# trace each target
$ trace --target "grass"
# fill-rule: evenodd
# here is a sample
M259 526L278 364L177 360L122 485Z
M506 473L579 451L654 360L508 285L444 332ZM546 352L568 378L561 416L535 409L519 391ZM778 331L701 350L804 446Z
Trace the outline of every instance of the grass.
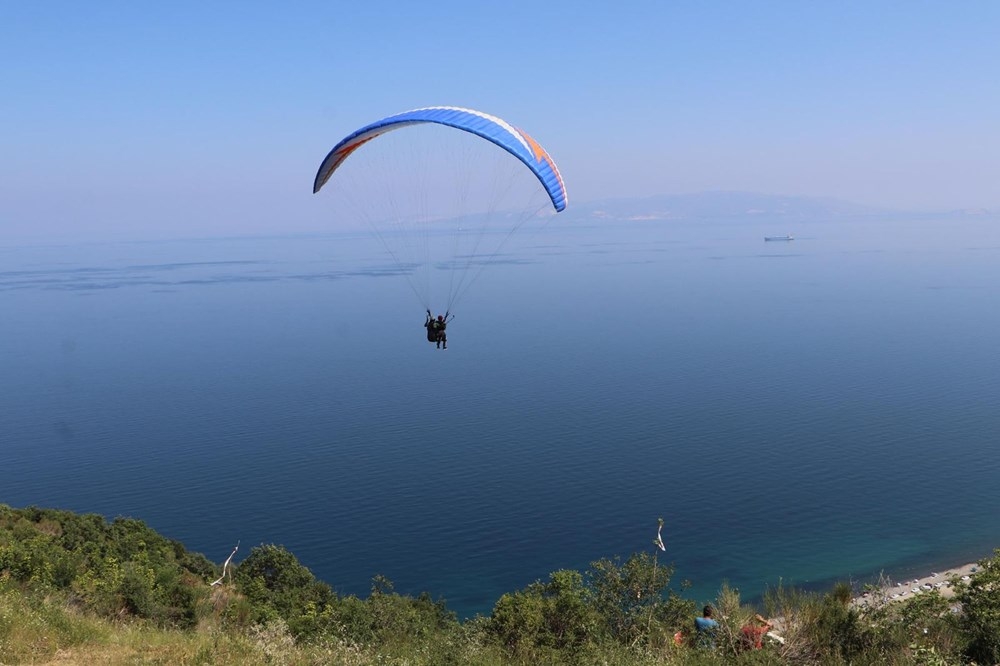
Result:
M0 665L47 664L62 666L208 665L217 666L323 666L332 665L355 666L440 666L431 645L413 643L375 650L344 643L297 645L281 621L243 633L221 629L216 622L205 622L196 629L184 631L158 628L149 623L136 621L120 623L94 617L75 608L71 598L54 594L40 595L0 581ZM641 655L624 647L587 655L587 661L600 664L630 666L706 666L722 663L717 656L689 651ZM461 656L453 663L474 666L500 666L512 663L494 648L477 644L471 638L456 651Z

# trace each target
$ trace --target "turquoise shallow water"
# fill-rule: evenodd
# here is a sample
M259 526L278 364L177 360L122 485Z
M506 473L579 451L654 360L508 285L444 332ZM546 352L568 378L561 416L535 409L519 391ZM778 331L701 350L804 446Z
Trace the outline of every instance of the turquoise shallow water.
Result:
M488 612L498 597L561 568L584 568L594 559L648 549L663 516L667 555L696 598L709 599L725 579L751 597L775 582L815 585L885 571L924 571L981 557L999 543L1000 313L1000 222L971 219L819 223L777 228L766 221L621 225L609 228L553 224L531 234L480 277L450 329L450 350L439 354L423 340L421 307L368 236L257 238L0 248L0 405L0 502L134 516L220 562L239 539L243 553L258 542L282 543L339 592L366 595L372 575L386 574L403 593L430 591L463 615ZM764 235L796 233L792 243L763 243Z

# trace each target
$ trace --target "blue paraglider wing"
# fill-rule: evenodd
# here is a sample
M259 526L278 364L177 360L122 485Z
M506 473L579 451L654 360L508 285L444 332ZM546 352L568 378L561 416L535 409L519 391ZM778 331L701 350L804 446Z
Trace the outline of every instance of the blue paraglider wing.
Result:
M389 131L420 123L433 123L448 126L474 134L487 140L502 148L517 158L533 172L548 194L556 213L564 210L567 203L567 193L557 166L544 149L528 135L499 118L478 111L455 107L430 107L405 112L388 117L361 128L340 141L330 152L322 162L315 178L313 192L318 192L342 163L356 150L367 142Z

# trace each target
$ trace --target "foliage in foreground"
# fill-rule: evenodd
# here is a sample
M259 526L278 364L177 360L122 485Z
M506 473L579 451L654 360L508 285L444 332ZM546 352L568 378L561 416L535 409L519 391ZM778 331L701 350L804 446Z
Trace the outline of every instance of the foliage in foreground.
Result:
M109 523L102 517L94 514L80 515L58 510L31 508L16 510L0 504L0 570L5 578L42 590L71 592L76 602L101 617L142 617L164 627L191 628L197 623L200 603L207 595L205 580L218 569L202 555L189 553L181 543L163 537L138 520L120 517Z
M32 508L17 510L0 504L0 663L121 664L148 663L179 664L616 664L620 665L803 664L917 664L929 666L1000 663L1000 550L981 563L973 580L957 584L953 601L928 592L902 604L876 599L869 607L854 607L852 588L841 584L824 595L783 588L771 590L765 598L766 614L779 620L784 643L769 640L761 650L749 649L741 630L757 610L741 603L738 591L723 585L715 604L720 625L712 650L690 647L690 630L696 606L670 587L674 569L658 561L658 551L595 561L586 572L559 570L523 589L502 595L488 616L460 622L442 600L396 594L390 580L375 576L368 599L338 595L279 545L254 547L226 584L211 588L219 567L135 521Z

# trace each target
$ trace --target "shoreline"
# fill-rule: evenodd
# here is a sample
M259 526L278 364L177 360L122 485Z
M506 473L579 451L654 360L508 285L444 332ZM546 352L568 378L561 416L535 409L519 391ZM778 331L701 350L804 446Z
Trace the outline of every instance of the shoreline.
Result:
M945 568L920 577L898 581L889 576L885 576L885 580L889 584L882 589L871 592L865 592L853 598L851 605L855 607L864 607L877 600L881 603L889 603L906 600L927 592L935 590L943 597L947 599L952 598L954 594L950 580L955 577L967 581L978 569L978 562L972 562L960 566Z
M905 601L936 590L944 599L952 599L955 594L950 580L954 578L967 581L976 574L979 566L978 562L972 562L963 565L941 569L919 578L910 578L897 582L887 575L882 576L887 586L868 592L863 592L852 599L850 603L851 608L863 610L870 606L879 607L885 604ZM787 630L784 617L779 616L771 619L773 630L766 633L772 640L784 644L785 640L782 634Z

